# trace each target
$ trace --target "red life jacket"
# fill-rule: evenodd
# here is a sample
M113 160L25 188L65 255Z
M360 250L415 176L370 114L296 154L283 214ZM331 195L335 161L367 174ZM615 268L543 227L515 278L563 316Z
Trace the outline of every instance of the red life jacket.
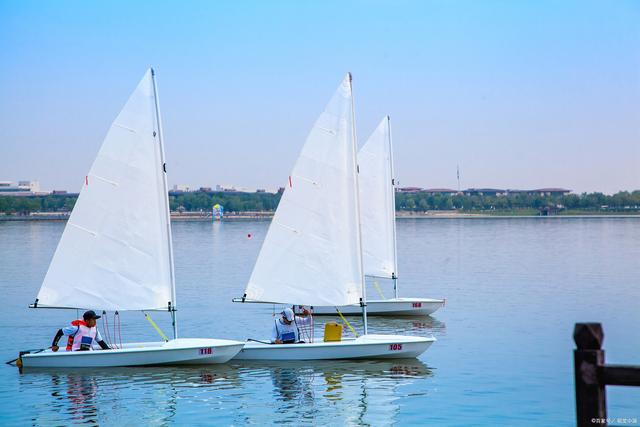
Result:
M75 335L78 331L79 330L79 326L87 326L85 321L83 320L78 320L71 321L71 325L74 326L78 327L78 329L74 334L69 336L66 348L67 351L71 351L72 349L73 344Z

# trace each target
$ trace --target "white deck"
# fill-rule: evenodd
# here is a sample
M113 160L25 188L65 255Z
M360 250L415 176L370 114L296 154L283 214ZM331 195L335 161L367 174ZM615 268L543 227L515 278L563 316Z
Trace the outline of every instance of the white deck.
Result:
M436 341L435 337L422 337L391 335L378 335L370 334L353 339L336 342L323 342L288 344L267 344L256 342L247 342L242 350L232 360L316 360L339 359L372 359L415 358L428 349L432 343Z
M371 300L367 301L367 314L381 316L407 316L430 315L445 305L445 300L441 299L417 298L393 298L385 300ZM362 313L362 309L359 305L356 304L352 305L339 307L342 314L349 315L358 315ZM329 306L317 307L313 306L313 315L337 315L335 307L327 307Z
M124 344L122 349L84 351L70 351L60 350L54 353L50 350L40 353L22 355L23 368L76 368L169 365L210 364L225 363L238 353L243 346L244 342L215 339L207 339L184 338L161 342L131 343Z

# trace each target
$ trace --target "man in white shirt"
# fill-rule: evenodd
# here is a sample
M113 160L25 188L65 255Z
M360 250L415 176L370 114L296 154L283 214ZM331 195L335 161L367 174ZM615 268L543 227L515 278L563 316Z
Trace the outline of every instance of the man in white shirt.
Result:
M277 344L287 344L300 342L300 332L297 326L306 326L311 324L311 319L310 312L306 309L303 310L302 316L295 316L293 310L290 308L285 308L281 313L281 317L274 320L274 325L272 331L271 342Z
M84 351L93 349L93 344L96 343L104 350L110 349L108 345L105 343L97 329L96 320L100 318L92 309L84 313L82 320L75 320L68 326L59 329L53 340L51 348L53 352L57 352L59 348L58 343L62 336L68 336L66 351Z

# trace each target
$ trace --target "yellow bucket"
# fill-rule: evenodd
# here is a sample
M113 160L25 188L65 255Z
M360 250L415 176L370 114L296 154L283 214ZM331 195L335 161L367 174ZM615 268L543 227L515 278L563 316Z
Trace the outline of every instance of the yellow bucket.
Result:
M335 322L328 322L325 324L324 335L324 341L326 342L341 341L342 335L343 325Z

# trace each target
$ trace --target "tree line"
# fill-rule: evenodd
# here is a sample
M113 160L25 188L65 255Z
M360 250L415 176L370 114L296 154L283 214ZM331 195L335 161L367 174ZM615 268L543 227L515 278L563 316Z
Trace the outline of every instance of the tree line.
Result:
M396 193L396 210L403 211L457 210L470 211L510 211L526 209L538 209L551 208L560 210L640 210L640 189L632 192L622 191L612 195L607 195L596 192L592 193L572 194L552 196L532 195L524 193L496 196L466 195L459 194L453 195L430 194L425 192L409 193Z
M483 211L514 211L528 209L538 209L553 208L559 210L598 211L602 210L617 211L640 211L640 189L632 192L623 191L612 195L597 193L570 194L561 196L550 196L530 195L521 193L507 196L451 195L430 194L425 192L396 194L396 210L401 211L419 212L443 210L460 210L464 212ZM277 208L281 194L268 193L212 192L195 191L182 193L170 193L169 198L171 211L210 211L215 203L223 205L226 212L273 211ZM42 196L0 196L0 212L6 214L28 214L34 212L67 212L72 209L77 198L76 194L58 194Z

